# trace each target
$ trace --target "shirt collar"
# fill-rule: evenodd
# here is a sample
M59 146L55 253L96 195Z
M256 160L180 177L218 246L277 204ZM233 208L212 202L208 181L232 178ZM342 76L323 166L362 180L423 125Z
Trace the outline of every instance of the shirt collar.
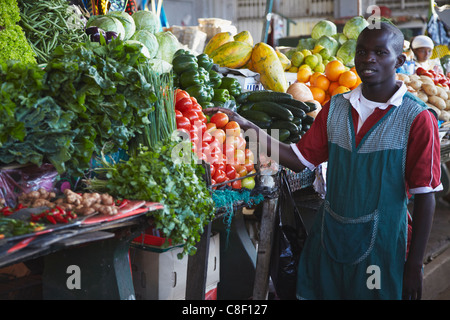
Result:
M385 103L381 103L380 109L386 109L389 105L393 105L398 106L402 103L403 97L407 90L407 88L403 81L397 80L396 83L399 87L399 88L389 100ZM351 91L347 93L343 94L343 97L349 100L352 105L359 105L360 97L362 94L361 85L358 86L358 87Z

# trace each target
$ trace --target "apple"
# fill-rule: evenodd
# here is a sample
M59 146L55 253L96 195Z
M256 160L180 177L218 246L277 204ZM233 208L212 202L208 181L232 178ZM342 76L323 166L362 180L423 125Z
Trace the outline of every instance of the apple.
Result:
M241 180L241 186L244 188L250 189L250 190L254 188L255 186L255 180L253 176L251 177L247 177Z

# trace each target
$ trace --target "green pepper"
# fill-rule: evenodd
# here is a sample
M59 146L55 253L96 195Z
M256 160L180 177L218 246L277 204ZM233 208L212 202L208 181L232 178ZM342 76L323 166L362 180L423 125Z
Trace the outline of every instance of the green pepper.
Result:
M191 52L184 49L178 49L174 54L173 58L174 58L181 55L187 55L196 57L191 53Z
M179 77L179 82L182 89L195 85L203 85L204 83L202 79L200 77L199 71L195 69L191 69L193 70L188 70L182 73Z
M222 77L222 82L219 88L222 89L227 89L231 95L235 97L241 94L242 87L237 79L228 77L224 77L223 79Z
M208 84L210 82L209 73L210 72L206 71L203 67L198 67L199 77L203 82L204 84Z
M224 103L229 100L230 100L230 95L228 90L226 89L214 89L214 95L212 100L215 101L223 102Z
M200 103L202 107L202 109L212 108L215 107L219 107L223 105L224 104L220 105L216 105L216 103L211 101L207 102L204 102ZM210 118L210 116L206 115L207 119L207 122L209 122Z
M198 67L197 59L195 56L189 55L179 55L175 57L174 58L172 62L173 68L174 73L179 74L183 73L185 71L192 70L196 70Z
M202 67L207 71L209 72L211 69L214 63L212 59L205 53L200 53L202 54L197 55L198 65Z
M189 93L189 95L194 97L197 99L198 103L202 104L204 102L208 102L212 100L212 96L209 91L207 87L209 87L201 84L198 84L187 87L185 90Z
M220 74L217 72L213 70L210 70L209 72L209 76L210 82L213 88L219 88L222 82L222 78Z

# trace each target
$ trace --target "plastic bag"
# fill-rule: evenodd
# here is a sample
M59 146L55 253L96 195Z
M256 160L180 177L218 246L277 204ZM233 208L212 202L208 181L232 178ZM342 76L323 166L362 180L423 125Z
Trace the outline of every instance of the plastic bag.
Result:
M282 300L296 300L296 294L297 272L300 255L307 237L307 232L299 211L293 198L285 171L281 169L280 174L280 191L276 214L276 223L274 233L274 239L271 258L270 273L275 289L277 296Z

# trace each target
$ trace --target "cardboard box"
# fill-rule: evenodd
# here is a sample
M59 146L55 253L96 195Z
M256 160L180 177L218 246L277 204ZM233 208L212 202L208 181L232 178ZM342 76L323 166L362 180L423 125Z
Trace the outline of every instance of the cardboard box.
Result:
M218 69L221 74L225 77L229 77L236 78L240 83L242 88L242 92L264 90L264 88L260 81L260 77L259 73L254 72L248 69L234 69L223 67L219 67Z
M287 80L288 86L289 86L297 81L297 73L289 72L285 72L286 82Z
M178 247L173 247L166 251L155 250L154 246L136 245L132 244L130 248L130 257L135 295L137 300L185 300L187 273L188 256L178 259L177 254L182 252L182 248ZM211 300L217 299L217 285L220 280L220 250L219 233L210 238L205 297Z

